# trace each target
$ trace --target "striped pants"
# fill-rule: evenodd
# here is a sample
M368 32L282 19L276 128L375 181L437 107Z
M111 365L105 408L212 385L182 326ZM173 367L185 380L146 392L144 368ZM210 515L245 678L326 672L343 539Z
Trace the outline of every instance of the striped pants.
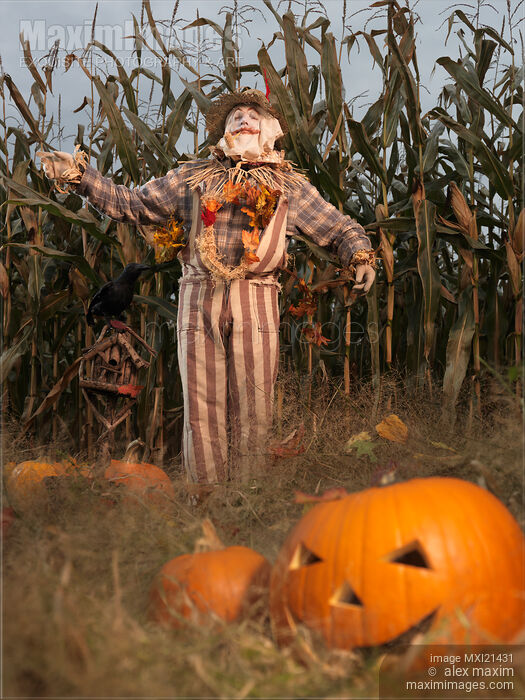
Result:
M245 480L259 472L265 461L267 432L272 420L273 390L277 374L279 351L279 332L278 283L272 279L256 278L213 283L210 279L188 275L180 280L178 320L178 358L184 392L183 462L189 478L194 482L211 483L234 479Z

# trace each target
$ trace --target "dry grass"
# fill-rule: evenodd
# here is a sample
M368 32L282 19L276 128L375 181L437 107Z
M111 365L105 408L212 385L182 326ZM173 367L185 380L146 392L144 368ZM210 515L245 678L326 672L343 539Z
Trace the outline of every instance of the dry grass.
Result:
M273 642L268 619L205 630L191 627L183 631L167 631L154 626L147 618L148 593L153 577L165 561L193 549L204 517L211 517L224 543L251 546L273 561L287 532L300 516L302 506L293 503L293 491L321 492L338 485L354 491L378 481L383 471L395 467L400 477L439 475L457 476L482 483L495 493L523 525L523 451L521 423L516 411L499 411L496 399L492 415L472 424L467 435L464 418L455 432L439 424L440 408L429 396L427 390L409 390L398 381L384 379L379 398L366 386L349 399L330 382L314 388L312 405L308 407L307 388L292 376L283 380L285 398L276 437L284 437L303 420L305 424L305 452L296 457L268 462L268 475L245 486L229 484L217 487L205 501L193 507L188 504L185 485L178 464L165 465L173 479L177 496L169 511L162 513L141 506L105 505L100 498L101 482L80 482L56 496L54 508L16 519L3 548L3 696L46 697L364 697L376 693L378 657L316 650L305 642L292 651L280 651ZM388 413L396 413L408 425L409 437L405 444L390 443L377 437L374 426ZM4 445L4 463L67 451L68 445L41 448L19 445L15 454L8 438ZM374 437L375 464L368 455L343 454L348 437L366 430Z

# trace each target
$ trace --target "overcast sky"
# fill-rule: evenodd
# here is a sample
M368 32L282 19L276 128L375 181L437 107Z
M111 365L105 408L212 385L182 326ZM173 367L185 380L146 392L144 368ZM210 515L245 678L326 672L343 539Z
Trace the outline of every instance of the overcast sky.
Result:
M0 51L5 72L9 73L25 98L29 99L33 79L25 66L18 36L22 29L31 43L35 60L44 56L57 38L61 39L59 57L62 62L66 54L88 43L96 3L91 0L60 0L40 1L0 0L2 19ZM464 3L453 3L446 0L412 0L411 4L419 15L417 51L423 86L422 99L423 110L435 106L438 93L446 79L445 71L434 63L442 55L458 56L458 41L456 32L460 25L456 24L446 45L447 24L445 20L456 6L470 14L479 3L479 22L500 31L508 0L468 0ZM54 97L49 96L48 115L54 110L56 123L58 94L61 93L61 117L64 139L53 142L56 147L71 151L78 121L89 127L89 110L85 109L74 115L73 110L80 106L85 95L89 96L89 81L76 64L65 74L63 64L55 71L53 81ZM124 38L132 29L132 13L141 21L141 0L99 0L97 25L101 40L112 45L114 52L130 71L135 64ZM354 106L355 116L361 116L369 103L376 99L381 89L380 69L374 68L366 43L361 40L359 53L354 46L350 61L343 59L342 71L347 101L360 95ZM251 0L249 4L261 12L245 12L245 18L254 20L247 24L250 36L243 31L240 37L241 63L257 63L257 52L263 43L268 44L278 29L277 22L261 0ZM180 0L172 40L194 42L196 38L196 29L183 30L184 26L197 18L197 12L223 26L225 18L223 9L233 4L233 0ZM293 11L302 17L304 4L312 8L307 22L312 23L319 14L318 8L321 4L331 22L331 30L338 40L343 34L342 17L344 0L303 0L292 2ZM354 32L384 26L384 18L371 19L370 0L347 0L347 23ZM151 0L154 19L169 22L176 3L172 0ZM282 67L282 42L276 41L269 51L276 67ZM208 60L215 65L220 65L221 57L220 46L207 47ZM172 90L176 97L183 88L179 77L172 78ZM243 84L263 88L261 77L250 84L252 74L245 75ZM282 15L290 2L274 0L273 5ZM160 69L150 54L148 68L160 75ZM15 108L11 106L9 125L20 119ZM518 0L511 0L511 7L523 15L523 4L518 7ZM212 40L218 36L207 27L205 36ZM309 61L315 61L317 54L311 50L308 54ZM149 93L141 96L146 104L149 100ZM239 1L239 6L247 8L248 2ZM376 37L381 49L383 37ZM101 64L98 68L102 74L105 66Z

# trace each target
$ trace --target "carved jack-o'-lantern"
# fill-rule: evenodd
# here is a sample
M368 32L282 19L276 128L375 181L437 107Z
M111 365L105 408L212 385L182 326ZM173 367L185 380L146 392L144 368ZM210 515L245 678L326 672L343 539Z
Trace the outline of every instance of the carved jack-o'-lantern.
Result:
M407 641L412 631L421 630L425 622L429 640L465 643L513 640L525 625L524 537L518 525L503 505L488 492L468 482L450 478L426 478L372 489L316 505L301 519L284 544L272 574L270 597L270 610L275 634L281 644L292 640L299 622L321 635L329 647L345 649L380 645L397 640Z

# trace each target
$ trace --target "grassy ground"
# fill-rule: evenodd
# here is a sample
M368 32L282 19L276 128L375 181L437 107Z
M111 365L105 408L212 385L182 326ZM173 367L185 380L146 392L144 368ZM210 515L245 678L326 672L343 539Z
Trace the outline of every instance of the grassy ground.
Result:
M195 626L181 631L166 631L147 619L148 593L155 573L171 558L194 549L204 517L210 517L225 545L240 544L255 548L273 562L286 535L301 514L303 506L293 503L294 490L320 493L340 485L353 492L378 482L383 472L394 469L398 477L441 475L456 476L482 484L500 498L523 526L523 464L522 419L517 403L488 383L483 397L490 410L482 419L469 420L468 413L460 414L454 430L440 422L440 403L424 389L416 391L399 382L384 382L379 398L367 387L347 398L336 385L327 383L315 388L311 407L307 406L305 389L292 376L284 382L283 412L274 438L284 437L303 420L305 424L304 453L287 459L269 460L265 476L246 486L229 484L218 487L196 507L189 504L186 487L178 463L163 465L173 480L177 497L167 513L121 503L112 507L100 500L101 481L77 483L60 496L59 505L16 518L3 545L3 697L311 697L377 697L377 676L381 655L328 651L305 644L291 650L279 650L272 639L269 619L203 630ZM3 463L41 457L66 449L75 456L71 446L59 445L37 448L25 445L12 446L13 434L6 425ZM374 426L389 413L396 413L408 427L408 440L401 445L378 437ZM345 454L347 439L365 430L372 438L359 455L356 448Z

